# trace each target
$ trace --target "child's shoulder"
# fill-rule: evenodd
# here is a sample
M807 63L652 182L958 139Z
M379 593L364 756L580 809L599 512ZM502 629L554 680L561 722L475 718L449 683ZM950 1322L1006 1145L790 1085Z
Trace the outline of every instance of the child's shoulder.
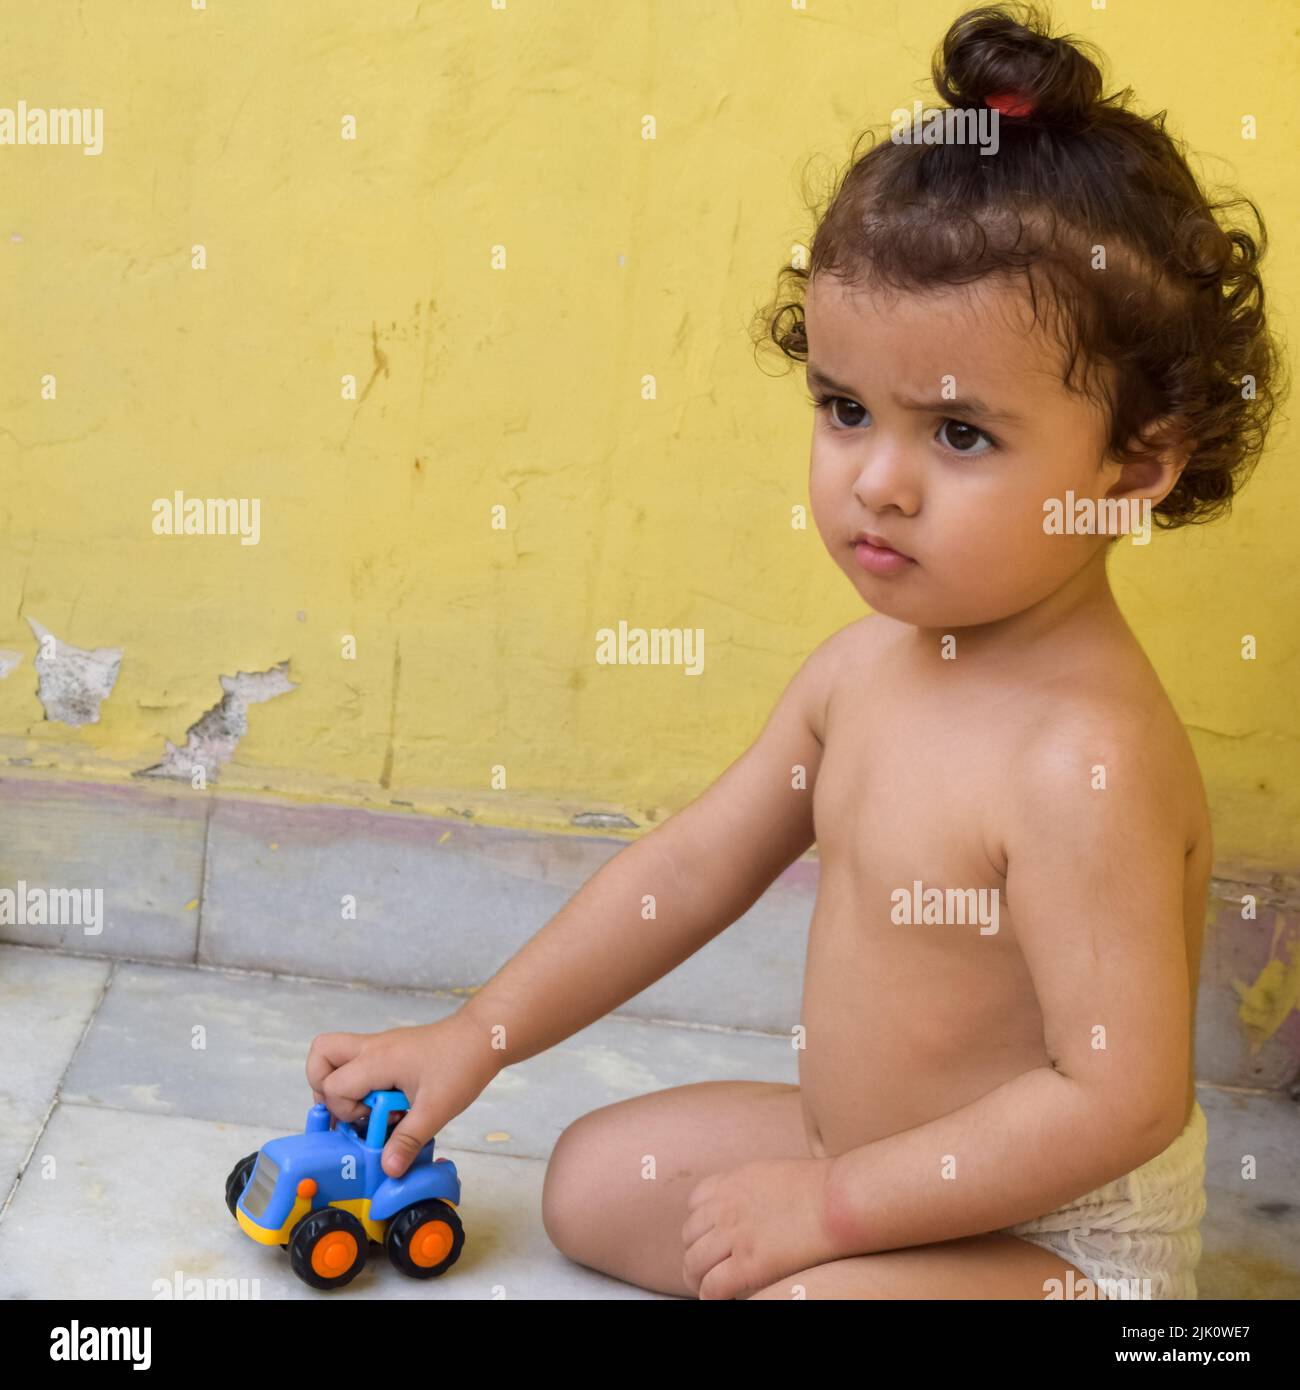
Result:
M1111 791L1117 799L1182 822L1189 847L1208 831L1208 807L1203 781L1188 734L1155 672L1143 661L1127 661L1120 654L1113 665L1101 663L1060 671L1021 703L1023 719L1008 762L1008 784L1019 788L1025 804L1055 803L1063 814L1090 803L1097 792Z
M904 624L878 613L867 613L831 634L818 645L808 658L808 663L820 666L829 674L842 671L846 664L854 664L883 653L905 628Z
M1040 743L1108 746L1131 754L1139 745L1171 753L1190 747L1184 728L1158 676L1135 639L1126 632L1114 640L1090 644L1052 657L1040 680L1026 683L1026 732Z
M869 613L832 633L821 641L804 660L793 682L798 689L811 727L819 742L824 742L830 701L837 688L848 677L856 678L873 666L882 648L886 620L875 614Z
M801 674L817 692L823 701L830 696L836 686L847 677L855 677L869 671L888 647L892 630L902 626L880 614L868 613L832 633L818 644L804 661Z

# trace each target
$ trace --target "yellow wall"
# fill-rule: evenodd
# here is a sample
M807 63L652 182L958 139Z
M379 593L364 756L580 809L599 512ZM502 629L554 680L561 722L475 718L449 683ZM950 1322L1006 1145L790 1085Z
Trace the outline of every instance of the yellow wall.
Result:
M742 0L546 0L438 0L370 5L350 1L134 0L132 4L30 6L6 29L3 104L102 106L104 152L3 147L0 643L25 659L0 686L0 754L58 774L122 778L150 764L220 697L218 677L289 661L295 692L251 709L251 729L219 785L435 810L466 808L500 821L562 825L575 810L618 809L640 824L680 807L742 749L803 655L860 609L813 531L790 530L790 506L804 500L809 415L797 377L770 379L755 365L745 325L793 242L806 233L797 176L809 155L833 173L860 127L925 94L930 51L960 5L879 0ZM1297 471L1283 430L1229 522L1116 556L1118 594L1192 731L1212 798L1221 861L1294 871L1300 806ZM1259 200L1276 235L1268 269L1276 326L1285 333L1297 292L1293 6L1266 0L1240 16L1209 0L1089 5L1057 4L1059 23L1100 43L1118 76ZM124 649L120 679L98 722L77 730L41 719L28 616L74 645ZM594 631L616 621L706 629L706 675L594 664ZM261 499L261 542L154 536L151 503L175 493ZM356 374L364 400L340 400L342 374ZM1257 634L1260 660L1240 661L1242 633ZM1259 139L1240 139L1242 113L1258 116ZM493 764L506 766L508 793L489 789ZM57 374L57 401L39 399L45 372ZM490 529L493 505L507 506L508 530ZM358 639L356 662L339 657L345 633ZM657 377L657 400L641 399L642 375ZM208 269L191 269L193 244L206 246ZM344 115L356 115L357 140L340 138Z

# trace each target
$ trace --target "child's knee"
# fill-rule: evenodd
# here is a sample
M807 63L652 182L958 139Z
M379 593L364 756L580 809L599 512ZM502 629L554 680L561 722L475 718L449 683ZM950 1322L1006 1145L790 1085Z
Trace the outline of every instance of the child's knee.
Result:
M595 1117L598 1111L573 1121L559 1136L547 1164L542 1195L542 1222L547 1235L559 1251L582 1262L584 1252L590 1253L593 1226L599 1226L603 1191L609 1175L606 1141L602 1137L603 1126Z

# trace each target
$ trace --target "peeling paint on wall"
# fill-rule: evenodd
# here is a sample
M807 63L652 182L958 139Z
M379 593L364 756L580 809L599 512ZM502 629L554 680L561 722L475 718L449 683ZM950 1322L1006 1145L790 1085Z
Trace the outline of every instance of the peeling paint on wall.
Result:
M590 828L637 828L636 822L620 813L583 812L572 816L570 823L575 826Z
M78 726L100 721L99 705L112 691L120 670L122 649L81 649L57 638L35 619L28 617L28 621L38 642L38 651L34 663L38 678L38 697L44 709L46 719Z
M1232 983L1239 997L1239 1017L1243 1025L1253 1053L1257 1053L1264 1042L1274 1035L1293 1011L1300 1007L1300 939L1294 939L1278 944L1285 924L1281 913L1276 916L1273 945L1274 955L1250 985L1235 979ZM1289 957L1289 961L1282 958L1283 953Z
M21 663L22 655L12 651L0 649L0 679L4 679Z
M290 663L286 660L264 672L250 673L238 672L235 677L221 676L220 681L224 693L220 702L188 729L185 746L178 748L166 739L163 762L134 773L138 777L154 776L192 782L195 768L203 768L205 779L216 780L219 768L230 761L240 740L248 730L247 706L266 701L296 689L297 685L288 679L287 672Z

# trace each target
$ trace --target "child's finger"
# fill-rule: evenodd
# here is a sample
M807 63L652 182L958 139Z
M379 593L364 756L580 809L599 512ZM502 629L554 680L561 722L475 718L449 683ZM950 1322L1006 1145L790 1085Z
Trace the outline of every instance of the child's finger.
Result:
M354 1033L336 1032L317 1035L312 1041L307 1057L306 1072L308 1082L319 1100L324 1100L321 1090L325 1079L336 1069L356 1057L366 1035Z
M329 1073L320 1086L325 1096L325 1101L334 1115L345 1122L355 1121L367 1113L367 1107L360 1103L372 1090L394 1089L395 1083L388 1069L380 1070L383 1065L373 1053L360 1055Z

